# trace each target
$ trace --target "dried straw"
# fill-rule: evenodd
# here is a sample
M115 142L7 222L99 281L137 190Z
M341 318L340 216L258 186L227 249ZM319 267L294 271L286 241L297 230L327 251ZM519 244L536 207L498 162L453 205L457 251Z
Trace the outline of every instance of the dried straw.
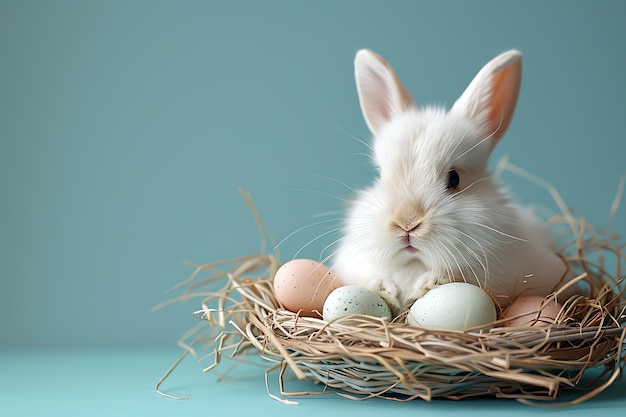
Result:
M384 319L355 315L329 322L299 315L283 309L273 293L273 277L280 264L277 254L259 254L197 266L190 278L178 285L186 287L183 294L162 305L196 297L201 299L201 308L193 314L204 320L179 342L186 351L157 384L156 391L186 355L190 353L200 360L210 357L214 360L205 370L211 370L219 364L224 354L243 358L246 352L253 352L273 364L266 372L266 382L271 372L278 371L278 380L282 397L267 392L279 401L291 403L287 397L330 393L357 400L377 397L399 401L440 398L459 399L478 396L510 397L531 405L560 406L577 404L597 395L619 378L624 362L623 346L626 336L624 290L624 247L616 237L597 231L565 212L556 222L567 224L573 238L563 246L561 253L570 266L581 272L577 280L587 282L591 290L590 297L572 297L564 303L554 323L540 327L495 327L487 332L432 331L406 325L400 318L391 323ZM321 388L317 391L287 392L285 382L288 369L299 379L314 381ZM268 234L249 196L244 193L260 228L264 247ZM202 290L220 281L223 286L217 291ZM604 266L610 258L616 261L612 273ZM574 393L574 399L562 400L563 393ZM210 354L202 358L199 349Z

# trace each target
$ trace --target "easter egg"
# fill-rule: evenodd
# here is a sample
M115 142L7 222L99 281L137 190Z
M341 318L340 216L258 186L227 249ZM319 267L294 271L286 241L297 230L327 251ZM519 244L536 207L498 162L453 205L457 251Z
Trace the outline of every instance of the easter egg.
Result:
M554 298L549 299L539 296L520 296L506 308L503 314L505 318L509 319L506 323L507 327L546 326L553 324L559 312L561 307Z
M387 304L379 294L367 288L356 285L347 285L336 289L331 292L324 303L323 312L323 320L330 321L340 317L355 314L359 314L377 317L385 317L391 320L392 316L391 310Z
M282 265L275 274L273 283L275 295L285 309L294 312L299 312L301 316L320 317L326 298L331 291L341 286L338 278L328 267L316 261L307 259L295 259Z
M453 330L464 331L471 328L489 328L496 319L497 315L495 306L489 295L477 286L471 284L454 282L440 285L430 290L424 295L416 300L410 309L407 318L409 324L415 326L433 330Z

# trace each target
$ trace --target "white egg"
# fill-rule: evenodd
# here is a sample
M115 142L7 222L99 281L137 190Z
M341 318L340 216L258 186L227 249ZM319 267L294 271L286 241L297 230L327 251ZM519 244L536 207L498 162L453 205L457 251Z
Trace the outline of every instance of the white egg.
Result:
M373 291L361 286L353 285L346 285L338 288L332 291L328 296L324 304L323 313L324 320L330 321L346 315L359 314L380 317L387 317L390 321L392 317L390 308L380 295Z
M455 330L464 331L471 328L490 328L497 316L495 305L487 293L477 286L465 283L448 283L436 287L430 290L423 296L415 301L410 309L407 319L410 325L435 330Z

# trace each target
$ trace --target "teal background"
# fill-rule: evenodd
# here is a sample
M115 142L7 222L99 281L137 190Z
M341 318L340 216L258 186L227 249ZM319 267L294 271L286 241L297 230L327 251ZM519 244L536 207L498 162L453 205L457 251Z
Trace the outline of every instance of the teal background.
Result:
M192 272L183 260L201 263L258 252L260 243L254 221L236 188L250 191L269 229L278 241L304 226L341 217L342 199L351 193L339 181L354 187L367 185L373 175L361 140L370 140L356 98L352 63L356 50L368 47L388 58L418 102L451 105L483 64L502 51L515 47L524 53L524 73L520 99L511 128L494 153L494 162L506 153L513 162L554 184L568 204L595 225L604 226L620 177L625 174L626 138L624 131L626 1L306 1L0 1L0 266L2 270L0 297L0 351L6 352L2 364L12 363L11 352L30 351L42 362L66 361L62 369L72 369L71 357L58 352L169 352L140 362L160 375L176 357L175 340L195 322L189 314L197 307L191 302L151 312L153 306L169 297L163 292ZM336 226L331 220L296 233L280 246L282 260L296 256L317 258L333 236L306 244ZM40 369L14 367L0 377L0 403L28 405L28 388ZM137 410L156 406L175 414L178 406L152 394L155 375L138 373L134 384L117 389L136 390L142 402ZM546 190L508 174L505 179L521 202L557 210ZM229 390L204 374L193 387L199 399L208 390ZM615 389L591 404L602 409L625 405ZM268 405L268 410L284 410L256 386L254 401ZM612 231L625 235L626 224L623 208L613 220ZM100 404L130 412L126 402L107 401L92 393ZM427 405L430 414L459 408L439 402ZM134 359L109 360L123 374ZM419 411L421 406L394 405L398 413ZM84 376L69 373L55 383L68 384ZM183 377L176 387L186 390Z

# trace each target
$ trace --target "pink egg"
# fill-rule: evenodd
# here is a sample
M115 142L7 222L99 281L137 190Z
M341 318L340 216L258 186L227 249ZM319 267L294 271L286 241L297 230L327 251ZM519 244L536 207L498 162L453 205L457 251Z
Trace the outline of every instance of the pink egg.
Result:
M561 307L554 298L549 299L539 296L519 296L504 312L504 317L509 319L506 323L507 326L512 327L537 326L548 326L553 324L559 312Z
M342 286L335 274L327 267L319 262L307 259L296 259L283 264L277 271L274 278L274 294L286 310L294 312L300 312L301 316L321 317L325 300L334 289Z

